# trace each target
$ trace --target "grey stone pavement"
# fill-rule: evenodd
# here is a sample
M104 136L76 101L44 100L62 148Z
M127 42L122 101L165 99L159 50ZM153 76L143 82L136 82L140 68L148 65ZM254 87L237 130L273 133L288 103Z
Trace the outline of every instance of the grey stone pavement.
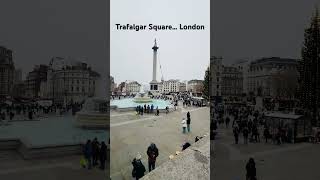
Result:
M270 142L266 144L261 137L261 143L250 143L247 145L243 144L243 139L241 134L239 140L240 144L235 145L231 126L227 130L224 126L219 128L216 140L211 140L211 152L213 148L213 156L211 153L211 179L226 180L245 180L245 176L246 172L245 167L249 157L254 157L256 163L257 175L258 180L320 180L320 172L317 164L320 162L320 144L305 143L291 144L274 145Z
M148 171L147 157L146 153L147 149L151 142L155 143L159 150L159 155L156 163L156 167L169 160L169 156L173 154L177 151L181 151L181 146L186 140L193 144L196 136L201 136L209 133L209 128L210 124L209 119L209 108L205 107L197 108L189 107L184 109L180 106L177 111L172 112L168 114L160 113L160 117L153 114L141 116L135 114L135 112L111 112L111 122L110 124L111 128L110 141L111 145L110 171L112 180L131 180L132 165L131 162L138 152L142 155L142 161ZM191 132L186 134L182 134L182 128L181 123L182 117L186 117L187 111L190 111L191 117Z
M79 163L80 159L80 156L73 156L57 158L46 159L26 160L21 159L20 155L12 151L0 151L0 180L41 180L45 179L48 180L69 180L73 179L82 180L96 180L107 179L109 173L107 169L104 171L96 168L91 170L81 168Z

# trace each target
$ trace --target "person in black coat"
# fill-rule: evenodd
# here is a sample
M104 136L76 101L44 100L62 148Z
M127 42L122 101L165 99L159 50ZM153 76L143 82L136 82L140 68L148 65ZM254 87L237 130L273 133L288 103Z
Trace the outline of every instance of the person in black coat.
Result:
M104 170L105 168L105 164L107 156L107 147L104 141L103 143L102 141L100 151L99 150L100 155L99 157L100 161L100 169Z
M159 153L158 149L154 143L150 143L152 144L148 147L147 152L148 158L148 162L149 172L151 172L154 168L155 170L155 164L157 156L158 158Z
M256 171L255 162L253 158L250 158L247 164L246 165L246 173L247 171L246 176L246 180L256 180Z
M139 153L137 157L133 159L132 164L133 165L132 176L136 178L136 180L138 180L143 177L146 170L145 167L141 161L141 156Z
M99 154L100 156L99 149L99 145L100 145L97 139L98 138L94 138L94 140L92 142L92 148L93 162L93 166L96 166L98 164Z
M190 127L191 121L190 112L187 112L187 131L190 132Z

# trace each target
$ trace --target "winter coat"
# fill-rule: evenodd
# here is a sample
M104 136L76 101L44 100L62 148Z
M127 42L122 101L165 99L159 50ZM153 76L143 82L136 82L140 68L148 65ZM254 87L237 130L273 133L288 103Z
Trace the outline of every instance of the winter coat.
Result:
M158 148L154 145L156 144L151 144L148 148L147 153L148 157L148 161L151 162L155 162L157 157L158 157L159 153Z
M186 120L182 120L181 124L182 122L182 127L187 127L187 125Z

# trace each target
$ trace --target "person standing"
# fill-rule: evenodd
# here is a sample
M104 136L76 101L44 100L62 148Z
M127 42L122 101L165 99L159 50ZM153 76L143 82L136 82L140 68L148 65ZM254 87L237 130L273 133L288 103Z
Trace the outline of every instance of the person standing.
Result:
M105 168L105 164L107 156L107 147L104 141L101 143L101 147L99 153L100 165L100 169L104 170Z
M238 140L239 132L238 126L235 126L233 130L233 132L235 139L235 144L238 144Z
M185 119L184 117L181 123L182 123L182 131L184 135L186 133L187 123Z
M246 165L246 173L247 171L246 176L246 180L256 180L256 170L255 163L253 158L252 159L251 157Z
M148 163L149 171L150 172L154 169L155 169L156 158L158 157L159 153L158 149L154 143L151 143L147 150L148 159Z
M269 142L268 141L268 139L270 135L268 127L265 127L264 132L265 143Z
M191 121L190 112L187 112L187 129L189 133L190 131L190 125Z
M100 145L97 139L98 138L94 138L94 140L92 142L92 148L93 162L93 166L96 166L98 163L99 153L100 155L99 150L99 145Z
M244 144L248 144L248 139L249 131L246 125L243 130Z
M87 161L88 167L88 169L91 169L92 163L91 161L92 157L92 147L91 140L88 140L84 148L84 154Z
M229 127L230 119L228 115L226 118L225 124L226 122L226 128L228 128Z

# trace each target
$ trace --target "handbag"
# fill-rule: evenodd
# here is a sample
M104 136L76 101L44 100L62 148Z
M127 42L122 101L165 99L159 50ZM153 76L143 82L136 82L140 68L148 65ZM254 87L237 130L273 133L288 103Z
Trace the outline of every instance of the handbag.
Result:
M86 167L88 163L87 161L83 156L80 160L80 164L84 169Z

